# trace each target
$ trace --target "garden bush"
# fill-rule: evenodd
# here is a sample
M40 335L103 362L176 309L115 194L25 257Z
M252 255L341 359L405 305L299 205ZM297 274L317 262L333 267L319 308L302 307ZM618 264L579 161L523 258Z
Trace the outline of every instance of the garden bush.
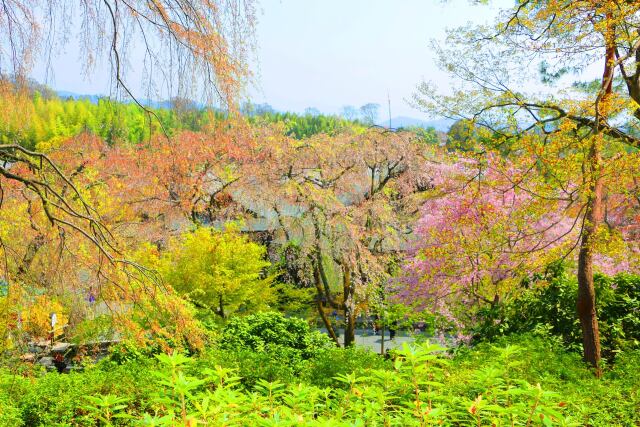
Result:
M640 352L632 350L621 355L612 369L606 369L603 379L596 379L575 353L566 351L556 337L526 334L500 338L494 343L483 342L474 348L462 349L453 354L429 342L399 349L392 361L358 349L326 349L317 356L303 361L308 368L297 378L258 370L251 382L242 381L240 369L229 362L232 353L236 362L256 357L249 365L256 367L272 355L247 349L207 353L198 357L162 354L146 360L124 361L122 365L106 360L81 372L62 374L34 370L18 374L4 370L0 374L0 421L10 426L120 426L193 426L197 425L254 426L343 426L366 425L416 426L435 425L465 426L512 425L543 426L631 426L640 423L640 397L638 393ZM271 362L272 368L285 359Z
M228 350L245 349L250 349L254 351L266 351L285 352L292 358L309 359L322 350L334 346L328 336L318 331L312 330L305 320L293 317L287 317L277 312L263 312L247 316L232 318L225 327L219 342L220 348Z
M483 310L479 313L481 321L474 331L474 341L493 340L505 335L547 330L552 334L561 338L566 348L578 352L582 352L582 335L576 311L577 281L573 275L569 275L561 265L555 265L544 276L535 278L529 289L517 298ZM595 275L595 285L599 326L603 355L610 361L621 352L640 348L640 275L620 274L613 277Z

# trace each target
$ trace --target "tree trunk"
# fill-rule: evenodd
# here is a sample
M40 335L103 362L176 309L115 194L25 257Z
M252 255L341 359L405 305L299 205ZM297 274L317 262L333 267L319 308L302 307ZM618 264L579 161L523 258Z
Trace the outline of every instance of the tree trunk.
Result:
M344 344L345 348L355 344L355 327L356 313L354 289L351 276L351 270L347 267L343 267L343 288L344 302L345 324L345 333Z
M601 153L600 144L603 137L600 131L600 125L605 123L607 119L611 100L614 72L615 50L615 27L613 26L611 13L607 13L606 17L604 69L600 92L596 101L596 125L586 161L588 192L587 202L578 261L578 283L577 310L582 330L583 344L583 359L595 368L598 378L602 374L600 365L601 359L601 351L598 322L596 308L593 269L594 247L596 235L604 219L603 192L603 184L601 174Z
M219 315L224 319L225 317L224 306L222 293L219 296Z
M345 348L351 346L355 345L355 315L354 311L346 305L345 312L345 331L344 346Z
M338 347L340 347L339 339L332 325L325 312L321 299L320 300L321 295L318 295L317 302L317 306L318 312L329 335Z
M17 276L22 276L26 275L32 264L36 256L40 249L45 243L45 237L43 234L39 233L34 239L29 242L21 263L17 271Z
M321 274L321 264L314 267L314 279L317 292L316 303L319 315L321 318L329 335L339 348L340 346L339 339L331 323L324 310L323 300L326 300L332 307L336 306L330 294L324 294L326 289L327 293L328 293L328 287L323 286L323 280L327 279ZM321 263L321 257L318 257L318 263Z
M592 190L592 196L588 202L584 228L581 239L578 264L578 284L577 309L582 331L583 341L583 354L584 360L596 368L596 375L601 376L600 364L601 358L601 352L598 322L596 312L595 294L593 274L593 240L598 227L601 223L602 205L602 180L596 177Z

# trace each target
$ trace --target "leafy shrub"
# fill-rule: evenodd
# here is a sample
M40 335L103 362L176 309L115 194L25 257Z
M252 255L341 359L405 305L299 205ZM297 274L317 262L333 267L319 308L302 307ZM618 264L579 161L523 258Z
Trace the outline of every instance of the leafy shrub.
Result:
M195 362L199 369L207 369L217 365L227 369L233 369L241 379L242 386L250 389L260 381L276 381L288 384L296 383L298 378L305 369L305 361L299 358L296 354L291 355L291 349L281 347L275 349L256 351L245 348L241 348L233 351L227 350L209 351Z
M309 359L322 350L334 346L328 336L318 331L313 331L305 320L297 318L288 318L277 312L264 312L248 316L232 318L224 329L219 344L222 349L232 350L243 349L250 349L257 352L266 351L285 352L292 358Z
M147 359L146 363L130 363L120 366L107 362L89 368L82 372L73 372L69 374L45 373L39 370L33 370L29 376L19 376L6 372L0 373L0 406L6 396L15 407L19 408L21 421L27 426L96 426L96 419L86 417L87 396L112 395L128 396L133 400L142 400L143 396L148 393L151 385L148 370L151 365ZM137 413L137 409L130 405L127 410L133 414ZM0 425L20 425L20 423ZM4 409L0 419L4 416Z
M209 366L216 363L228 368L236 369L238 374L242 379L242 384L249 387L261 380L292 383L308 369L309 362L335 346L326 335L311 329L306 321L298 318L288 318L277 312L264 312L248 316L232 318L225 326L218 342L218 349L209 351L202 358L200 364Z
M145 361L155 354L160 352L159 348L148 346L144 347L136 345L136 343L131 341L125 340L109 347L109 353L108 360L117 364L122 364L134 362Z
M475 341L492 340L506 334L520 334L528 332L547 330L550 334L561 337L566 347L574 351L581 352L582 346L581 330L576 310L577 284L575 277L568 275L562 266L556 266L544 277L538 278L536 285L515 299L480 312L481 322L474 332ZM603 355L611 361L618 352L640 348L640 275L621 274L614 277L595 275L595 285L598 317Z
M275 353L245 349L210 352L196 358L177 353L119 365L112 362L102 362L84 371L66 375L34 371L29 378L0 370L0 425L53 426L102 426L139 425L154 426L197 425L258 426L292 425L323 426L383 425L412 426L438 425L461 426L479 425L576 426L627 426L640 424L640 396L638 392L640 351L629 351L620 356L614 369L606 370L603 379L596 379L575 353L565 351L558 339L529 334L503 337L493 343L484 342L473 348L461 350L453 357L438 346L428 342L402 348L396 352L395 360L390 361L363 350L330 348L322 350L317 356L301 362L305 367L301 375L287 379L277 372L272 379L258 378L248 383L241 378L242 366L224 366L230 359L247 361L251 368L263 361L275 368L286 363L286 357L270 359Z
M240 378L243 386L251 388L261 381L275 381L289 385L297 384L301 381L317 387L342 387L341 383L335 379L336 376L354 373L361 373L369 369L384 369L391 368L391 362L370 351L355 347L345 348L339 348L332 346L320 349L311 358L303 359L299 356L298 350L282 346L266 346L257 351L247 348L216 350L211 350L201 355L196 362L197 369L202 370L218 365L228 369L233 369Z
M19 407L15 406L12 399L8 396L4 395L0 395L0 425L5 426L9 426L20 427L24 426L24 422L22 419L22 415Z
M313 358L307 361L299 379L318 387L340 387L341 383L335 379L336 377L353 373L362 373L371 369L391 369L392 365L390 361L383 358L378 354L373 352L356 347L340 348L333 347L320 352Z

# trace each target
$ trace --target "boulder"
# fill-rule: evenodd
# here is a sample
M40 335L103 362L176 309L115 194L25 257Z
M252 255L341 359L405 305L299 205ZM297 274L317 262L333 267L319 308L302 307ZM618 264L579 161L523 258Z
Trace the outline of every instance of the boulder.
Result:
M50 352L53 353L65 353L73 346L71 343L59 342L60 343L56 343L51 347Z

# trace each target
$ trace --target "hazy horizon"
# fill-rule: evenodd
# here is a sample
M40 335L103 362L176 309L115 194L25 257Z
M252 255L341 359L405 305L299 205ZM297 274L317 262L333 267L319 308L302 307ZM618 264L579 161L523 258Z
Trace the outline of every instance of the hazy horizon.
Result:
M446 28L456 27L469 22L481 23L489 21L500 7L509 6L511 2L505 0L495 1L489 6L473 6L466 0L443 1L405 0L398 2L379 0L324 1L262 0L256 29L257 49L252 66L254 77L248 90L248 98L255 104L267 103L280 111L304 112L305 108L312 107L326 114L337 114L345 104L357 107L370 102L381 104L380 119L388 116L387 95L391 102L391 117L403 116L426 119L425 115L409 106L406 101L422 80L430 80L446 90L450 83L448 76L437 69L430 46L430 40L444 40ZM99 63L89 79L82 78L82 65L71 42L64 52L53 58L51 65L54 74L48 76L44 62L40 61L33 70L32 77L56 90L85 94L105 95L109 93L111 86L107 64ZM141 89L142 76L139 82L130 82L136 96L146 97Z

